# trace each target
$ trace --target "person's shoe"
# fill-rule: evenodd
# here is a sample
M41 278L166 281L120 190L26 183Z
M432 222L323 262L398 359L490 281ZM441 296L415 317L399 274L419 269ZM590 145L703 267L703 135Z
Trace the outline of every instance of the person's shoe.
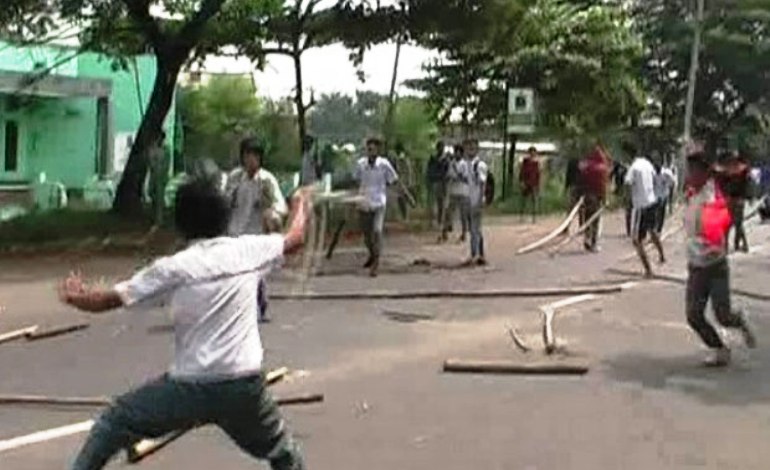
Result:
M369 257L363 266L363 268L371 268L374 262L374 259L371 257Z
M466 240L466 235L461 235L458 239L458 243L464 243Z
M743 336L744 341L746 345L749 349L755 349L757 346L757 341L755 331L753 325L745 312L741 314L742 318L742 325L740 329Z
M655 276L653 272L648 270L647 272L646 270L643 276L646 279L654 279Z
M258 319L258 323L265 324L273 322L271 316L267 314L262 314L264 315L260 315Z
M487 260L483 257L481 257L476 260L476 264L479 266L487 266L488 264Z
M729 365L731 361L731 352L728 348L724 347L723 348L711 350L706 358L703 363L706 367L725 367Z
M592 245L588 250L593 253L600 253L601 251L601 247L598 245Z
M378 276L379 264L379 260L375 259L374 258L370 266L370 271L369 273L370 277L374 278Z

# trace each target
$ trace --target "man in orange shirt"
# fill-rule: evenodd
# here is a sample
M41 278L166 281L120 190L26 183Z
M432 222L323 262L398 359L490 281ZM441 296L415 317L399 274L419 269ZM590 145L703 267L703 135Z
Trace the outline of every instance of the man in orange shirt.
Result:
M526 204L530 202L532 211L532 221L535 222L538 209L538 201L540 186L541 171L537 151L535 147L530 147L528 151L527 157L523 160L520 171L519 180L521 185L522 195L520 209L520 213L523 218Z

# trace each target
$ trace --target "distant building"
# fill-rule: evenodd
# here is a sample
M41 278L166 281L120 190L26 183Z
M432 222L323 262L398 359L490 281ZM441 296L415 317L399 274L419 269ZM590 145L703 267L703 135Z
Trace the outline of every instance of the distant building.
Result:
M156 72L155 59L147 54L128 59L128 70L115 70L111 59L92 53L78 53L78 49L56 46L19 47L0 41L0 193L28 194L31 184L44 172L48 180L62 183L69 191L82 189L95 176L110 177L122 172L151 93ZM165 125L169 155L174 155L176 113L173 105Z

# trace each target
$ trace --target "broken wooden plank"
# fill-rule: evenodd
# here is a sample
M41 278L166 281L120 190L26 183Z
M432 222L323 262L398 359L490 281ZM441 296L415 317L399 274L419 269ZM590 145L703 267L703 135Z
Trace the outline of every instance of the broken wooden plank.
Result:
M35 333L39 328L37 325L32 326L13 331L0 335L0 344L10 342L19 339L28 337L30 335Z
M91 324L83 323L80 324L57 327L41 331L34 332L26 336L27 341L34 341L56 337L84 330L90 327Z
M271 294L271 300L305 301L314 300L358 300L381 299L413 299L436 298L495 298L518 297L541 297L568 296L588 294L609 294L621 292L626 284L612 284L610 285L563 287L551 288L511 289L472 291L444 290L408 291L338 292L332 292L316 293L312 292L298 293L277 293Z
M130 464L136 464L159 451L180 438L193 429L187 429L174 432L159 439L146 439L139 442L126 450L127 456L127 462ZM309 394L290 397L279 398L275 400L278 406L286 406L312 404L324 402L324 394Z
M571 234L553 248L550 254L554 256L558 253L561 248L570 243L585 232L586 232L591 225L602 215L605 210L607 206L603 206L596 212L581 226L578 229L575 233Z
M461 360L455 359L445 360L443 371L449 373L497 374L528 375L585 375L589 370L589 366L582 364L552 363L527 363L508 361Z
M525 254L536 250L546 245L556 238L565 231L577 216L585 201L585 197L581 197L565 220L553 231L545 237L529 245L518 250L516 254L520 255Z

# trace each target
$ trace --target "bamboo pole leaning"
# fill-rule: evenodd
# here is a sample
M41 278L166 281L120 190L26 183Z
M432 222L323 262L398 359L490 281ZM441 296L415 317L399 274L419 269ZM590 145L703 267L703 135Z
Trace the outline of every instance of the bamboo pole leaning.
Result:
M538 250L552 241L565 231L577 216L585 201L585 197L581 197L575 205L565 220L554 230L545 237L522 248L517 251L517 255L520 255L532 252Z

